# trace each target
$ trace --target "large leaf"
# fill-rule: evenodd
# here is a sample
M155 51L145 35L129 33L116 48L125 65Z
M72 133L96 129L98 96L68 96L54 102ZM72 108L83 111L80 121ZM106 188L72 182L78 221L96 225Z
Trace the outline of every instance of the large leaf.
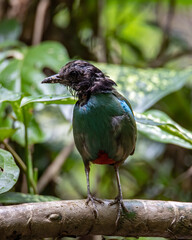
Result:
M192 149L192 133L179 125L171 119L170 120L169 116L162 112L157 110L152 110L148 111L143 114L134 114L136 115L137 125L138 131L147 137L151 139L159 142L175 144L186 148Z
M21 102L21 104L20 106L22 107L28 104L32 103L36 103L53 104L75 104L76 100L70 96L67 96L70 94L65 94L67 95L58 95L42 96L34 96L24 97Z
M109 64L97 63L93 63L98 67L107 75L117 83L117 88L125 97L129 99L133 107L136 112L143 112L146 110L159 100L165 96L181 88L192 75L192 70L184 70L180 71L163 69L140 69L132 68L124 66Z
M20 74L20 70L22 62L21 60L17 59L12 59L10 60L9 60L4 68L0 72L0 81L3 87L9 90L11 90L15 92L21 92L22 90L22 86Z
M42 79L46 76L42 73L44 68L48 67L57 72L69 59L66 50L60 43L54 42L48 41L50 42L44 42L36 46L28 48L26 47L21 50L23 51L15 51L15 58L8 61L7 60L5 65L2 61L0 71L0 81L3 87L4 87L15 92L21 92L28 95L46 94L53 93L54 85L50 86L51 92L49 92L49 87L45 88L41 83Z
M19 169L15 163L13 157L9 152L2 149L0 149L0 194L8 191L9 190L14 186L18 179L20 170Z
M5 102L11 102L18 101L20 100L22 95L20 94L22 93L17 92L19 93L11 91L10 91L7 89L0 86L0 103Z
M15 192L8 192L0 195L0 203L7 204L16 204L21 203L38 202L55 201L59 200L61 199L52 196L48 196L38 195L27 194Z
M21 70L21 76L22 82L24 85L22 90L30 95L41 94L46 94L50 93L48 91L49 87L45 88L41 83L45 76L42 72L45 67L47 67L55 71L56 72L58 72L63 65L66 64L69 59L66 50L60 43L48 41L49 42L44 42L39 45L29 48L23 60L23 64ZM54 86L50 86L54 89L56 87Z
M24 61L24 65L29 65L41 70L45 67L48 67L55 71L58 71L69 59L68 55L65 48L59 43L58 42L46 41L47 42L42 42L42 43L36 46L30 48L25 56Z

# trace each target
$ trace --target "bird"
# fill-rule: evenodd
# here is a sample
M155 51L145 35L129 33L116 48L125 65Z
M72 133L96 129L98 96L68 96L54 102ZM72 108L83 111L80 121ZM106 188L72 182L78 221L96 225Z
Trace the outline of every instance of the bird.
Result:
M82 157L84 164L87 183L87 205L91 200L96 218L98 213L95 202L104 203L101 199L96 198L90 191L90 185L89 176L91 163L104 165L102 164L110 165L114 167L118 189L118 194L114 201L108 203L111 205L118 204L118 208L116 224L119 220L122 210L128 211L124 205L119 173L119 168L129 156L134 154L137 136L137 129L134 114L131 105L128 100L115 89L116 83L112 80L99 69L89 62L82 60L72 60L62 67L58 74L45 78L41 83L60 83L69 89L78 99L74 107L72 124L73 126L73 134L76 147Z

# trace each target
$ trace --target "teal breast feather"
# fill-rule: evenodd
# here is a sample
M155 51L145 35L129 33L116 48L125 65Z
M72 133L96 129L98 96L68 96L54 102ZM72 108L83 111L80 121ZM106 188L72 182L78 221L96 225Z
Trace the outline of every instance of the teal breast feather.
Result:
M101 151L107 153L109 158L114 160L115 162L120 161L124 161L134 150L135 142L136 138L135 127L135 123L133 114L132 110L126 102L127 100L117 98L117 96L112 93L101 93L97 94L92 94L90 98L87 103L82 106L77 102L74 109L73 120L73 127L74 137L77 148L82 156L85 162L89 161L93 161L98 158L98 153Z

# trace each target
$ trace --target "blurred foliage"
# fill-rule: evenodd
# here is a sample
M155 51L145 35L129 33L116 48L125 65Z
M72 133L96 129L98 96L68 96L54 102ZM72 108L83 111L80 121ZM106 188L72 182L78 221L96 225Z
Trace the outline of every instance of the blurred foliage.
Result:
M110 77L116 81L117 85L117 90L121 92L124 95L128 97L133 107L136 112L142 112L154 105L156 102L165 96L181 88L191 77L192 72L191 69L181 70L180 71L171 69L172 70L164 69L148 69L130 68L120 65L116 65L100 63L95 65L100 68L105 74L110 73Z
M11 154L9 152L2 149L0 149L0 194L6 192L12 188L18 179L19 175L19 169L15 163L13 158Z
M136 114L136 119L137 123L138 131L143 134L147 137L153 140L166 143L170 143L185 147L191 149L192 149L192 132L188 131L180 126L175 122L169 118L166 114L157 110L152 110L148 111L143 114Z
M1 144L0 159L0 192L12 191L0 195L0 202L5 204L60 199L77 199L86 197L86 182L83 163L79 154L76 150L72 151L61 168L48 186L44 188L40 195L34 195L38 190L39 181L45 173L48 166L53 163L61 150L69 145L73 139L71 125L72 105L77 101L66 88L56 85L41 85L41 81L47 76L59 71L61 67L71 59L83 59L91 61L118 84L117 90L130 100L134 109L139 133L135 154L127 159L120 171L124 198L133 198L192 201L192 177L191 173L192 165L192 97L191 92L192 86L191 73L192 37L189 30L191 26L190 20L192 5L191 1L171 0L158 1L154 0L119 1L115 0L69 1L49 0L47 8L41 10L39 16L38 11L41 1L18 1L15 5L2 0L0 12L0 137ZM109 166L91 166L91 188L93 193L102 198L114 198L114 189L116 182L113 169ZM19 167L21 171L19 178Z
M15 192L6 192L8 193L1 194L0 197L0 203L13 204L23 203L30 202L40 202L53 201L57 201L61 199L51 196L45 196L41 195L27 194Z

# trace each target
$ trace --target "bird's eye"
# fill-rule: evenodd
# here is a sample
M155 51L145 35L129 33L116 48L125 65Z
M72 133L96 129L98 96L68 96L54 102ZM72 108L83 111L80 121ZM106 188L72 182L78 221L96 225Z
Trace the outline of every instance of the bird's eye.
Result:
M73 72L72 70L69 74L70 77L75 78L78 76L78 72L73 70Z

